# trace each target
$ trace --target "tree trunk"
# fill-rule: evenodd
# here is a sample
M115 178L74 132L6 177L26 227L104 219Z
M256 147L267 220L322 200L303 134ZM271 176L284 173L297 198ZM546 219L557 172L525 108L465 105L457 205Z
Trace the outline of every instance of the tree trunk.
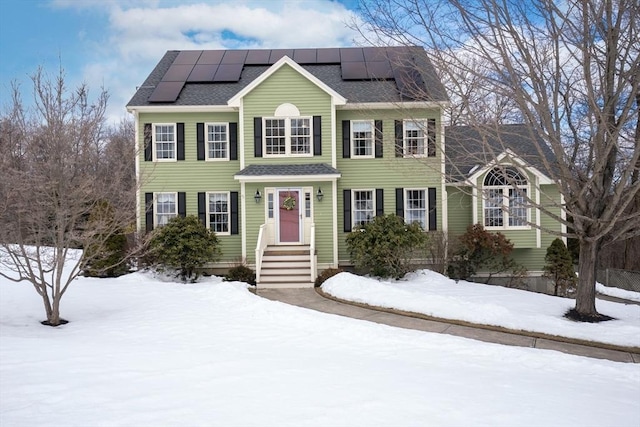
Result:
M583 240L580 241L579 272L575 310L578 315L589 317L595 317L599 316L595 306L595 290L596 274L597 252L598 244L595 242Z

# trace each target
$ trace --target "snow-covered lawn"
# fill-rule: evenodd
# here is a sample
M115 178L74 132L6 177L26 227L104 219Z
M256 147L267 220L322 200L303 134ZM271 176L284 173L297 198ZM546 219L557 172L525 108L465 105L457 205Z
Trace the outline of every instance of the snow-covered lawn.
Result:
M77 279L62 302L62 313L71 323L55 329L38 324L44 314L39 298L29 284L0 281L0 427L45 426L481 426L639 426L640 420L640 365L585 358L552 351L504 346L450 336L402 329L315 312L263 299L250 293L244 285L211 278L200 284L165 283L142 272L115 279ZM443 305L460 305L456 297L432 294ZM467 302L468 310L487 303L487 297ZM602 305L601 310L613 315L608 306ZM537 295L529 293L536 308ZM371 281L372 292L379 286Z
M588 324L570 321L562 317L565 312L575 306L574 300L501 287L460 281L456 282L433 271L422 270L411 274L399 281L388 281L342 273L327 280L322 287L323 291L340 298L376 306L398 309L446 319L457 319L475 323L500 326L512 329L530 331L626 346L640 346L640 305L623 304L600 300L595 304L598 311L617 319L596 324Z

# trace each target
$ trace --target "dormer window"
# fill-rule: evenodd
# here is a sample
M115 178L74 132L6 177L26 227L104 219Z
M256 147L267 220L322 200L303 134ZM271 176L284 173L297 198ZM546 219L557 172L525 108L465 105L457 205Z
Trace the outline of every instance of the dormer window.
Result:
M530 211L526 204L528 189L528 183L525 175L513 167L496 167L488 172L483 182L484 204L484 226L488 228L516 228L528 227Z

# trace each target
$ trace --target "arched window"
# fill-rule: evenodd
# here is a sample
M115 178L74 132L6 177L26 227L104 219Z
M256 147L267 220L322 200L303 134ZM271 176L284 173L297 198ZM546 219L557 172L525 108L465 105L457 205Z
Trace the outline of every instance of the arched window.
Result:
M528 184L526 176L516 169L512 167L496 167L486 174L483 185L484 201L484 227L518 227L527 226L529 211L526 202L527 198Z

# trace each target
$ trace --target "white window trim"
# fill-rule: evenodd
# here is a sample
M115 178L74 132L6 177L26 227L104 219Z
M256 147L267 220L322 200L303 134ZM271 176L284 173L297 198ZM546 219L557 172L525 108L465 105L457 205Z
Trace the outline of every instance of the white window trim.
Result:
M155 162L177 162L177 123L152 123L152 160ZM157 158L157 154L156 149L157 149L156 142L156 128L160 126L172 126L173 128L174 141L173 142L174 148L173 152L175 157L167 159L161 158L162 159Z
M313 143L314 145L313 136L313 117L309 116L276 116L272 117L262 117L262 127L263 131L262 140L263 157L267 158L271 157L274 158L297 157L313 157ZM267 137L266 136L266 120L285 120L285 154L268 154L266 144ZM309 120L309 153L297 154L293 154L291 151L291 119L305 119Z
M213 230L217 236L227 236L231 235L231 206L230 191L207 191L206 194L205 205L206 203L206 225L207 229L211 229L210 225L210 208L209 199L210 195L217 195L222 194L226 195L227 201L227 232L220 232Z
M178 192L153 192L153 223L154 229L162 226L158 224L158 209L157 200L159 195L173 195L175 203L175 210L174 217L178 216Z
M375 158L375 138L376 134L375 121L373 120L351 120L350 125L350 151L352 159L370 159ZM369 123L371 126L371 135L372 133L371 142L371 155L356 155L355 152L356 152L355 148L353 134L354 136L353 123Z
M372 222L376 215L376 189L351 189L351 209L352 225L352 229L354 229L360 225L360 224L356 222L355 207L355 192L371 192L372 196Z
M229 122L210 122L204 124L205 136L205 161L219 162L222 161L229 161L230 153ZM226 127L226 156L222 158L213 158L209 156L209 146L210 142L208 138L209 137L208 126L219 126L223 125Z
M426 158L430 157L434 158L437 156L428 156L428 146L429 142L428 127L428 122L429 118L418 118L416 119L404 119L403 122L402 138L403 144L403 157L408 158ZM407 138L406 134L407 128L407 123L417 123L424 133L423 154L409 154L407 147Z
M527 185L519 185L515 186L511 185L495 186L485 186L484 182L486 175L483 178L483 184L481 193L482 195L482 224L486 230L530 230L532 225L509 226L509 213L510 205L509 190L517 189L520 190L525 190L527 195L526 198L530 197L530 189L529 180L527 180ZM485 194L485 191L490 189L502 189L502 195L503 205L502 209L503 226L486 226L486 206L487 198ZM525 207L526 211L526 217L525 222L530 223L531 219L531 207ZM523 176L528 177L524 173Z
M428 188L405 188L403 196L404 206L404 210L403 214L405 219L409 216L407 215L408 209L408 203L409 201L407 195L409 191L424 191L425 211L425 216L424 214L425 223L423 226L423 231L429 231L429 199Z

